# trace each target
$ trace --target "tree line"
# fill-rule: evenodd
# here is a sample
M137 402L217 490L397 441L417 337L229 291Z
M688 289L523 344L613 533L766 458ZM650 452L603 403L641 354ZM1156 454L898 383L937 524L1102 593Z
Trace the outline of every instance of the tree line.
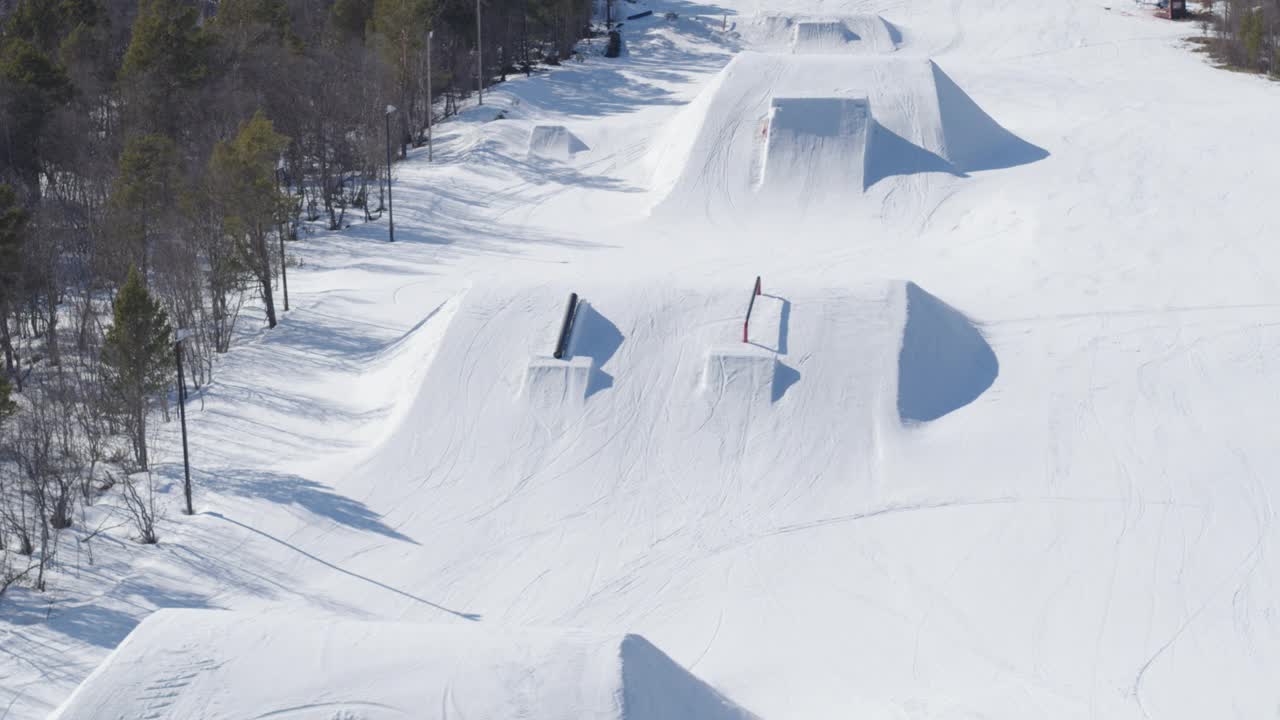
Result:
M1222 0L1218 2L1202 0L1208 48L1219 60L1232 67L1271 75L1280 78L1280 0Z
M476 89L566 58L589 28L593 0L484 0L479 4L484 46L477 47L475 0L0 0L0 476L0 591L20 579L42 589L61 531L82 521L84 508L117 488L142 541L155 542L157 512L147 450L154 436L153 415L168 420L176 350L196 387L208 381L216 355L229 351L246 306L262 308L252 320L273 329L280 318L275 296L291 243L315 225L339 230L355 215L371 221L382 212L388 141L400 156L426 140L430 122L454 114ZM396 106L386 138L386 106ZM175 328L186 330L176 346Z

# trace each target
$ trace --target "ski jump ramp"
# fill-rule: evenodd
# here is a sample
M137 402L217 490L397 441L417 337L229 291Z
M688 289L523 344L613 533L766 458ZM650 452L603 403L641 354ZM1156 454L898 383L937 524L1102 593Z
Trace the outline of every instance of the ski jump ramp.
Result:
M64 704L52 720L88 720L102 718L163 718L325 720L352 718L367 720L446 720L450 718L536 718L544 720L749 720L753 717L698 679L640 636L550 629L518 630L471 625L448 626L369 622L200 610L161 610L145 619Z
M790 16L765 14L742 22L740 33L754 47L769 53L817 54L884 54L896 51L900 43L900 32L880 16L867 14L838 16Z
M748 215L789 214L804 210L846 212L866 190L881 182L932 173L956 176L975 171L1015 165L1044 157L1045 152L1019 139L989 116L930 59L891 56L785 55L746 52L736 56L700 96L680 113L655 147L653 185L661 198L652 209L655 216L706 213L714 222ZM808 185L802 193L795 190L797 184Z

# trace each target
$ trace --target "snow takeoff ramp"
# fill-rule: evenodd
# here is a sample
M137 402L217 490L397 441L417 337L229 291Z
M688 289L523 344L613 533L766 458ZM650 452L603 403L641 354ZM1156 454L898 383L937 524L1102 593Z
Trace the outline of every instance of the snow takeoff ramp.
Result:
M868 101L864 98L773 98L768 128L762 187L772 199L795 204L806 198L820 197L851 188L862 189L865 181L865 163L871 117Z
M147 618L53 715L54 720L137 718L331 720L336 717L369 720L444 720L448 718L535 718L539 720L745 720L752 717L692 675L639 635L598 635L572 630L537 630L363 622L194 610L162 610Z
M532 158L540 158L564 161L568 160L575 154L588 149L585 143L563 126L557 125L538 125L531 128L528 151L528 155Z
M899 45L899 32L879 16L863 14L844 16L804 17L765 15L756 17L743 23L741 34L757 48L776 53L815 54L884 54L894 52Z

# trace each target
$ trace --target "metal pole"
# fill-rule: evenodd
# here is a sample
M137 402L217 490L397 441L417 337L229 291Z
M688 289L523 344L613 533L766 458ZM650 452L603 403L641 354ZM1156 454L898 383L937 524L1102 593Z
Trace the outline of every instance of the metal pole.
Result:
M284 311L289 311L289 303L287 285L286 261L284 229L282 224L278 224L278 232L280 251L280 262L281 280L284 299ZM282 170L277 168L278 194L284 194L281 189L282 181Z
M182 362L181 339L174 343L177 364L178 384L178 395L180 410L180 418L183 447L184 471L184 493L186 505L186 514L193 515L192 490L190 474L188 440L185 416L185 399L186 393Z
M477 40L477 79L478 105L483 105L483 57L481 27L481 0L476 0Z
M394 242L394 223L392 201L392 161L390 139L390 118L391 112L385 112L386 130L386 136L387 172L387 198L389 222L389 242Z
M433 30L428 32L427 53L427 119L428 141L428 158L429 162L433 162L433 139L432 122L433 106L432 83L432 62L431 57Z

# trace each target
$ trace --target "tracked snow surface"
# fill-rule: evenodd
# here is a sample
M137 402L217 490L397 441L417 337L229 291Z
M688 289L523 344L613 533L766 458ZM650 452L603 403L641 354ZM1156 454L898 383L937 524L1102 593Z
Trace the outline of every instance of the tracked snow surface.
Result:
M422 147L395 168L396 244L382 220L296 242L290 309L279 328L240 341L192 400L189 416L197 515L180 515L181 446L171 422L155 450L165 512L158 546L140 547L112 524L105 501L62 540L65 565L46 594L11 589L0 602L0 718L43 719L65 702L62 718L366 718L757 717L765 720L1273 718L1280 703L1280 549L1273 500L1280 474L1280 229L1275 221L1277 85L1213 68L1183 45L1193 26L1159 20L1122 2L1023 0L727 0L717 5L639 1L656 14L624 24L628 51L497 85L484 103L437 127L434 163ZM580 294L565 357L553 358L569 292Z

